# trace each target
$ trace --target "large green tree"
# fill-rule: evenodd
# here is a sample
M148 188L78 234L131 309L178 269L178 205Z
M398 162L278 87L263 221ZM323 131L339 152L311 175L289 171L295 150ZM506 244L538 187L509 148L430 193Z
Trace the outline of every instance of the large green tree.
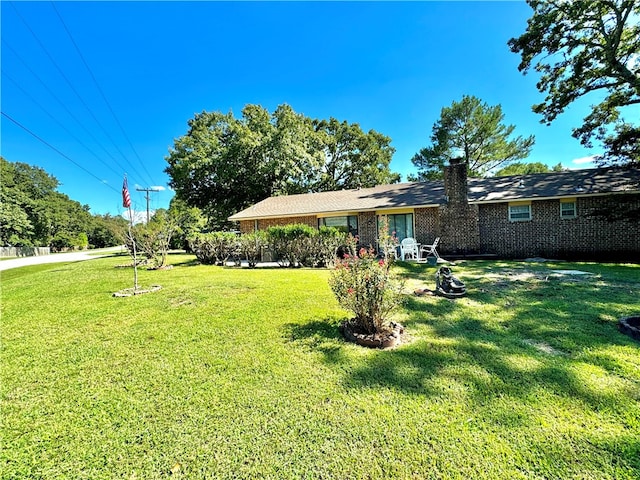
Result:
M94 215L90 226L87 232L90 247L100 248L119 245L124 243L121 232L127 230L128 222L120 215L113 216L109 214L103 215Z
M547 173L564 171L561 162L550 168L546 164L539 162L515 162L507 166L496 171L493 175L498 176L525 175L539 173Z
M640 163L640 21L640 3L636 0L526 0L533 10L526 32L519 37L510 39L508 43L512 51L521 55L519 70L525 73L532 69L539 73L538 90L547 95L544 101L533 106L534 111L542 115L544 123L550 124L574 102L582 96L594 101L589 114L583 120L583 124L573 130L573 136L586 146L591 147L594 139L603 142L605 153L600 159L600 163Z
M49 246L55 249L85 247L97 240L102 243L97 246L114 245L115 237L110 229L111 235L103 230L109 228L102 220L90 214L88 205L82 205L57 191L58 180L41 168L20 162L10 162L0 156L0 244L4 246ZM97 239L94 233L102 228L101 239Z
M383 184L396 183L400 180L400 175L390 171L390 161L395 150L390 146L391 139L373 130L366 133L357 125L331 118L327 120L314 120L315 132L319 135L318 141L323 149L323 162L316 181L312 186L313 191L326 191L367 187Z
M461 161L467 164L469 175L474 176L484 176L502 165L527 157L534 143L534 136L524 138L520 136L510 139L516 126L503 124L504 116L500 105L490 106L474 96L465 95L460 102L453 101L451 106L442 108L440 119L432 126L431 144L414 155L412 162L418 169L418 176L411 176L410 180L429 180L442 178L444 165L452 161Z
M166 171L171 178L170 185L175 189L177 197L191 206L201 209L208 218L210 227L216 229L229 226L227 219L230 215L269 196L371 186L398 181L399 175L391 173L389 166L393 151L389 138L374 131L364 133L358 125L332 119L328 121L314 120L295 112L289 105L281 105L272 113L260 106L246 104L239 119L231 113L201 112L188 122L189 129L186 135L176 139L166 158L168 165Z

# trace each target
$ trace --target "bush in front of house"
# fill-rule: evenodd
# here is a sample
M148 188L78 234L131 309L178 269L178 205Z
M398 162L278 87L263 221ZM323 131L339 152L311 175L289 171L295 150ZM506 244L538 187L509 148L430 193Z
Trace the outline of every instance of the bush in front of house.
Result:
M347 235L332 227L322 227L318 230L305 224L291 224L287 225L270 227L267 231L269 244L280 266L297 267L303 266L312 267L320 267L333 265L338 247L346 245Z
M189 247L199 261L204 264L214 265L223 265L231 258L237 259L239 255L239 243L238 236L232 232L210 232L208 233L199 233L191 235L188 240Z
M224 265L231 258L238 266L241 260L246 260L250 268L254 268L262 259L263 250L269 248L280 266L287 267L317 267L334 266L338 248L347 244L347 235L339 230L332 227L322 227L318 230L304 224L290 224L290 225L270 227L267 231L259 231L243 234L239 236L231 232L216 232L192 234L188 239L189 247L201 263L213 265Z
M347 245L348 241L348 234L334 227L321 226L315 239L316 241L316 247L318 254L316 266L325 267L333 267L338 259L338 249Z
M241 235L239 239L239 247L241 258L246 260L250 268L254 268L262 258L262 251L269 245L267 233L263 231L258 231Z
M312 259L313 255L311 247L312 243L310 240L316 234L317 230L308 225L298 223L281 226L273 226L268 228L267 233L270 246L280 266L289 267L296 267L309 264Z

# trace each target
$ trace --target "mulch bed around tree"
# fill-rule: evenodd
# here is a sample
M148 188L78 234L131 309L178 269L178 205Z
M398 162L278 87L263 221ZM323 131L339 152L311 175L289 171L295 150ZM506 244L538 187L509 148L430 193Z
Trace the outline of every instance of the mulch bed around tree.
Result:
M340 326L340 330L346 340L370 348L378 348L383 349L395 347L402 343L404 331L404 327L400 323L391 322L389 330L372 334L364 332L355 325L352 320L345 320Z
M628 335L636 340L640 341L640 316L632 316L630 317L623 318L618 321L618 327L621 332Z

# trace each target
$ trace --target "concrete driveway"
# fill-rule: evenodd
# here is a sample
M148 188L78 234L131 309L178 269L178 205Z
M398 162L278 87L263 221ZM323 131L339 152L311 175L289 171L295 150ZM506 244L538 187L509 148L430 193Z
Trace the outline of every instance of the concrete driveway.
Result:
M23 257L0 261L0 271L26 266L49 263L71 262L88 260L105 256L124 251L124 247L120 246L101 249L88 250L75 252L63 253L56 253L48 255Z

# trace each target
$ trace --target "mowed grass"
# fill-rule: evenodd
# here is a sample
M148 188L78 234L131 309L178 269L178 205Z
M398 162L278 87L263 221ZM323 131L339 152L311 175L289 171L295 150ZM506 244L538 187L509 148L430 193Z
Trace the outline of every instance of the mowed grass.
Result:
M2 272L1 428L2 478L161 478L510 479L640 479L640 344L617 332L616 320L624 315L640 314L640 267L629 265L567 264L531 264L512 262L466 262L454 267L454 273L467 283L469 296L459 300L409 296L397 319L407 326L411 342L389 351L368 350L344 342L336 326L349 315L339 308L327 285L328 270L238 269L198 265L190 255L171 255L172 270L140 272L140 286L163 285L159 292L127 298L113 298L111 293L132 286L133 270L118 267L127 257L102 258L78 263L35 266ZM418 286L434 287L435 266L400 264L409 291ZM551 269L577 269L592 272L589 276L553 275Z

